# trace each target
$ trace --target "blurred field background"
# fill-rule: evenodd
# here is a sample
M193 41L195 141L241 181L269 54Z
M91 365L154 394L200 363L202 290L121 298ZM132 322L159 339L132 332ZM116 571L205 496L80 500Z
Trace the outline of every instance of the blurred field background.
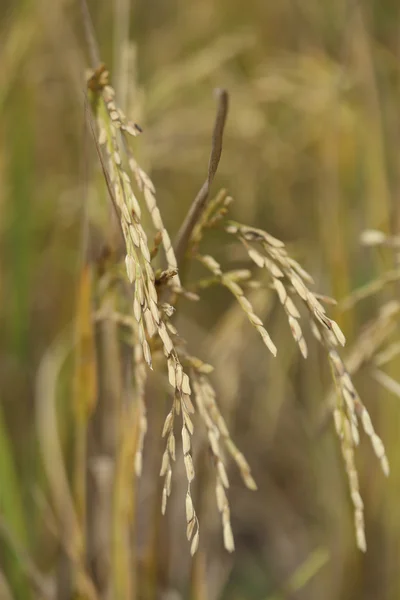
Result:
M230 92L230 108L222 158L212 192L225 187L234 198L232 218L262 228L286 242L293 256L315 277L317 291L337 298L339 306L329 310L348 338L343 357L360 350L360 336L367 323L376 320L382 305L400 294L395 283L344 312L339 303L357 289L397 266L391 248L368 249L359 243L362 231L373 228L395 236L400 226L400 4L395 0L261 0L143 1L89 2L97 38L123 110L144 128L135 145L137 156L155 183L166 226L173 238L206 174L215 104L213 89L222 86ZM229 495L236 550L231 556L223 548L210 467L198 425L198 475L195 495L200 516L200 549L192 563L185 538L184 479L178 458L173 492L165 519L161 520L159 468L163 446L160 434L168 403L157 391L157 376L149 380L147 397L149 428L145 441L143 476L125 491L133 515L123 535L132 536L131 555L123 555L117 539L109 540L101 521L94 525L98 538L93 549L88 543L87 565L102 598L268 600L398 600L400 596L400 404L393 381L400 380L400 360L396 357L383 368L391 382L392 393L377 382L372 356L358 370L353 379L385 444L392 469L386 481L365 436L356 454L365 508L368 551L365 555L356 550L351 503L337 437L326 409L331 383L326 359L307 330L310 354L305 362L293 341L283 312L270 292L253 291L251 297L278 348L277 359L269 356L242 313L222 289L206 289L199 303L183 302L177 325L192 352L215 366L213 378L221 408L236 443L248 459L259 488L255 493L244 488L232 467ZM108 200L83 107L84 76L89 64L79 5L75 0L1 0L0 5L0 374L0 599L90 598L75 581L58 510L43 458L46 448L46 392L36 381L45 356L57 359L58 343L75 318L82 259L82 207L88 206L94 252L110 234ZM56 403L59 437L72 489L76 466L74 450L80 424L73 410L73 357L69 357L61 371ZM207 250L229 267L248 266L243 253L226 236L210 235ZM110 559L117 592L101 592ZM87 511L88 519L97 513L95 491ZM107 466L87 464L89 481L96 469ZM57 480L57 456L46 456L53 466ZM197 278L197 267L190 270L189 281Z

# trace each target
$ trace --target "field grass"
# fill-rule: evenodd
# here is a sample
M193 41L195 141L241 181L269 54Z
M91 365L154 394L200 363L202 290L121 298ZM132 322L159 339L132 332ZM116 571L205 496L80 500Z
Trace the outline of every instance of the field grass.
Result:
M263 1L213 0L88 3L68 0L0 2L0 482L0 599L197 600L397 600L400 596L399 419L400 95L400 6L393 0Z

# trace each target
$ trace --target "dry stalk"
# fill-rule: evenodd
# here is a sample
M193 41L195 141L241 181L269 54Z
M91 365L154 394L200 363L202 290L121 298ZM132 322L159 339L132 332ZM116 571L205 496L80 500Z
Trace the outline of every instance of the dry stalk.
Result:
M185 256L190 238L194 229L199 222L207 204L211 185L218 167L222 151L223 134L228 111L228 103L229 99L227 91L222 89L216 89L218 104L217 112L212 137L212 145L208 168L208 174L204 183L193 202L185 219L178 233L175 245L175 252L178 260L178 264L181 265Z

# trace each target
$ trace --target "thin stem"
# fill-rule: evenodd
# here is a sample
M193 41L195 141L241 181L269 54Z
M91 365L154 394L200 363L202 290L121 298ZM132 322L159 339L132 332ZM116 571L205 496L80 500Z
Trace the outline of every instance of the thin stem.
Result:
M99 47L96 38L92 20L90 14L88 6L86 0L81 0L80 5L81 6L82 18L85 32L85 36L88 47L92 68L96 69L101 63Z
M198 193L188 212L184 221L178 233L174 248L179 268L184 259L192 232L207 205L210 188L218 167L222 151L223 134L228 111L229 99L228 92L223 89L216 89L218 104L212 137L212 144L208 168L208 173L207 178Z

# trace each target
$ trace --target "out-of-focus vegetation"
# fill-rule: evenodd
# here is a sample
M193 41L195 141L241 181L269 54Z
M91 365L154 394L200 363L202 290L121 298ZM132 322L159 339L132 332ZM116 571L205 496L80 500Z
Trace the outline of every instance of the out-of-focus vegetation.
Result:
M341 303L357 289L397 268L398 247L385 243L374 249L359 243L364 229L377 229L392 237L400 232L400 5L396 0L218 1L148 0L89 3L98 42L122 109L145 130L134 142L136 157L153 179L165 225L173 239L206 174L215 108L212 89L223 86L231 94L223 154L212 192L226 187L235 200L230 210L233 219L262 228L285 241L292 255L313 275L318 290L339 300L330 310L348 339L342 355L353 365L354 382L385 445L392 470L389 479L384 478L365 436L355 454L365 511L368 550L364 555L356 549L351 505L345 473L329 409L331 378L322 349L304 326L310 356L304 360L292 338L284 312L270 290L251 290L251 299L278 348L278 357L269 356L243 314L224 289L206 288L196 304L181 299L176 324L191 353L214 365L213 382L232 437L248 459L259 490L253 493L242 486L232 467L229 497L236 551L229 555L223 548L212 473L199 422L195 420L196 479L193 493L200 519L200 549L192 560L185 537L185 476L178 458L166 518L160 515L162 482L158 473L164 444L160 433L170 404L160 375L149 376L147 388L148 431L145 439L143 473L139 481L134 475L132 450L137 440L137 415L104 411L104 397L114 397L121 408L125 385L115 375L112 351L101 359L107 366L98 383L90 359L94 346L113 336L112 324L91 337L90 272L84 264L83 224L88 217L91 265L112 237L110 205L84 109L85 71L90 66L79 3L67 0L0 2L0 331L0 598L138 598L255 599L398 600L400 596L400 452L399 358L395 352L388 363L380 353L396 340L396 328L369 353L367 324L377 322L381 308L400 294L396 274L375 293L341 310ZM251 267L243 251L227 237L212 231L205 242L207 251L232 268ZM108 486L116 447L121 485L113 498L114 512L99 503L105 497L96 486ZM124 420L126 445L121 449L111 434L115 419ZM106 460L81 461L83 455L95 456L100 437ZM71 347L76 324L82 328L85 344ZM199 278L200 266L193 266L187 275L188 283ZM102 516L116 514L114 524L105 523Z

